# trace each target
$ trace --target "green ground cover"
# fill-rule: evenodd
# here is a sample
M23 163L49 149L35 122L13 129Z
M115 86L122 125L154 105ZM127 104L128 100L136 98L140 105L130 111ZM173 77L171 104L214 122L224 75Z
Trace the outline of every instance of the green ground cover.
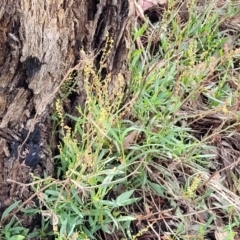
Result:
M20 225L21 221L13 216L11 220L1 231L1 239L52 239L91 239L239 239L237 234L240 230L239 166L240 158L240 114L239 110L240 86L239 62L240 52L239 30L232 20L239 12L240 6L232 3L217 8L216 1L211 1L205 6L197 6L194 0L188 9L189 19L184 21L178 16L179 8L170 3L161 15L162 20L155 22L133 22L132 37L129 50L127 71L118 75L117 80L112 84L111 75L101 76L112 43L110 38L107 44L98 71L94 67L93 59L82 52L83 59L78 71L83 73L86 96L85 107L78 107L78 113L75 117L65 113L62 107L62 99L56 99L56 109L52 119L62 140L59 144L59 155L55 156L57 164L57 178L35 179L31 184L39 201L39 207L20 209L26 214L42 214L42 227L31 232ZM2 220L17 209L17 203L8 208L2 216ZM68 120L74 122L73 126L67 125Z

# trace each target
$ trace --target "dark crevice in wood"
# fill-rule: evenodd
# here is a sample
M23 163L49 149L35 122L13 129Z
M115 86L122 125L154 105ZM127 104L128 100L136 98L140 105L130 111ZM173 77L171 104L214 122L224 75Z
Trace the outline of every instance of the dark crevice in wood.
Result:
M98 5L100 1L98 0L89 0L88 9L88 21L93 21L94 19L94 17L97 11L97 5Z

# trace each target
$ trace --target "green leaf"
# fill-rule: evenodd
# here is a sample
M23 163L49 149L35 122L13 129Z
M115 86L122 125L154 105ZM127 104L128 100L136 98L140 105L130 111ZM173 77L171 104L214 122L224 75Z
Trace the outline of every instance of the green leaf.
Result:
M70 238L73 233L76 225L76 222L69 225L71 225L71 228L68 234L68 238L69 236Z
M112 207L117 207L117 203L116 205L115 201L103 200L99 200L98 203L100 203L104 205L106 205Z
M21 201L16 201L16 202L9 206L3 213L1 218L1 222L5 217L7 217L10 212L14 209L18 207L18 206Z
M110 176L110 174L106 176L104 180L103 179L102 184L109 184L112 180L115 174L116 173L112 174ZM113 172L112 171L112 173L113 173Z
M117 197L116 202L118 206L125 206L137 201L138 200L140 199L138 198L131 198L130 200L130 196L133 194L134 190L130 190L130 191L125 192L121 194L121 195Z
M145 24L147 23L143 24L141 28L137 31L134 33L134 40L132 41L135 41L138 37L143 35L143 34L147 28L147 24Z
M120 221L126 222L124 221L131 221L136 220L136 218L132 216L122 216L118 218L117 217L117 221L121 222Z
M149 184L155 192L157 192L160 196L164 196L164 193L165 189L161 186L158 184L148 181Z
M59 197L59 192L58 191L49 189L50 190L46 190L45 192L46 194L54 196Z
M120 203L125 201L128 200L129 200L130 196L133 194L134 190L131 190L127 191L123 193L117 197L116 201Z
M115 217L113 216L109 210L105 210L104 213L105 214L109 216L116 228L118 228L118 222L117 222ZM109 221L110 223L112 222L110 221Z
M132 203L136 202L141 198L130 198L132 199L125 200L125 201L121 203L117 202L118 204L118 206L124 206L132 204Z
M12 236L9 240L21 240L25 239L25 237L21 235L16 235Z
M21 209L21 212L23 212L29 215L32 215L41 212L39 211L41 210L32 208L30 209Z
M100 226L102 227L102 229L105 233L112 234L108 228L104 225Z
M62 223L60 230L60 235L63 235L61 236L66 235L67 235L67 230L66 232L67 226L67 219L65 219Z
M83 216L81 212L79 210L77 206L76 208L76 204L75 206L72 202L71 205L70 203L71 207L74 211L79 217L83 218Z
M71 119L77 122L79 121L79 118L71 115L70 114L66 114L66 116L67 116Z

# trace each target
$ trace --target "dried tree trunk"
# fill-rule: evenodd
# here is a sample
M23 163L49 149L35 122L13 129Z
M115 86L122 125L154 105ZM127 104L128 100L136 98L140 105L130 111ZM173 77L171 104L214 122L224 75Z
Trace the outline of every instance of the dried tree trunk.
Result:
M126 44L124 38L125 31L130 15L130 3L126 0L47 0L1 0L0 13L0 145L0 212L16 199L26 200L32 193L28 189L24 189L18 184L6 180L10 179L23 183L31 181L29 173L33 172L41 177L44 169L48 174L52 174L54 170L51 152L49 148L49 137L47 133L51 130L47 117L55 97L58 92L60 84L67 72L77 64L81 58L79 50L84 49L86 53L96 54L105 44L107 31L114 40L114 46L108 61L107 72L119 72L123 66L126 50ZM82 90L80 86L76 100L80 102ZM78 76L79 86L82 79Z

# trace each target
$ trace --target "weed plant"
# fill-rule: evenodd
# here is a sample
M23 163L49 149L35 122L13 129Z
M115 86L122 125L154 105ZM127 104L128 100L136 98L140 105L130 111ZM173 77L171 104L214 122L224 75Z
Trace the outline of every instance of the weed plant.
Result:
M36 209L20 209L27 214L41 213L42 217L42 229L29 233L17 223L14 218L6 225L1 234L6 239L24 239L36 236L40 239L47 239L51 234L57 239L107 239L109 234L115 239L138 239L142 236L153 236L165 239L207 239L214 235L218 239L233 239L239 226L239 178L232 172L231 177L237 189L231 191L224 184L225 179L220 173L234 165L229 165L211 175L219 153L214 142L220 136L230 136L239 129L239 112L236 106L240 96L238 84L239 80L239 70L236 65L240 52L233 39L229 45L230 35L221 29L221 17L233 16L237 9L230 4L224 8L217 8L215 1L199 10L194 3L189 5L189 20L182 23L178 16L178 11L170 1L161 21L151 26L147 23L133 27L133 38L128 58L128 67L131 77L126 79L124 73L120 73L116 76L102 74L114 42L109 38L103 51L99 69L94 68L94 58L81 51L82 61L79 71L83 76L86 95L85 107L77 107L78 115L74 116L64 113L62 99L56 99L56 113L62 138L59 148L59 155L55 157L57 164L57 178L35 179L32 185L38 196L40 207ZM219 118L220 122L213 132L207 125L208 116ZM2 219L18 206L14 205L7 209ZM206 130L193 127L202 120L207 123L199 126ZM66 124L66 119L71 119L74 123L72 128ZM52 232L46 232L51 223ZM130 94L126 96L126 84ZM143 39L147 39L147 45L143 44Z

